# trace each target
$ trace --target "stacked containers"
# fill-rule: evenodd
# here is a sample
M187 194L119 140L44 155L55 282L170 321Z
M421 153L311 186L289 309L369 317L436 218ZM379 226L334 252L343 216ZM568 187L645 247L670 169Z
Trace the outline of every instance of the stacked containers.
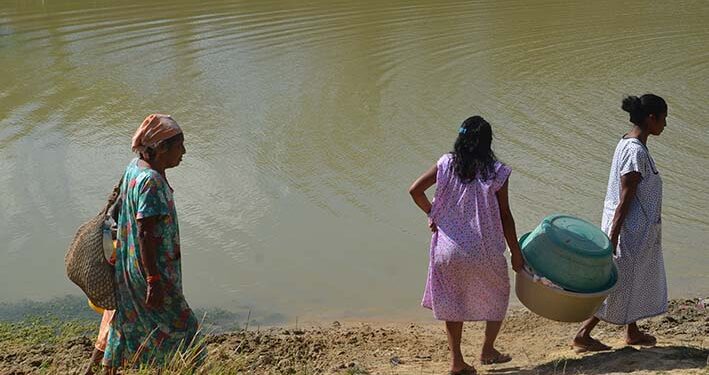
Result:
M581 321L591 316L600 306L615 285L618 278L617 269L613 261L611 244L607 236L596 226L584 220L571 216L558 214L547 216L535 230L522 236L519 242L525 261L535 274L551 281L564 290L547 286L534 282L531 276L525 272L517 273L516 293L521 302L535 313L554 320L565 321Z

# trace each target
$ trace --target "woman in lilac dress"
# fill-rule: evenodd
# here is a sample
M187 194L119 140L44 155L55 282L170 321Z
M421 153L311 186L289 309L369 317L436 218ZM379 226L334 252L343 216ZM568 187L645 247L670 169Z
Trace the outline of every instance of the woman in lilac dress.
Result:
M427 171L414 182L409 191L416 204L428 215L430 228L433 232L430 250L429 270L422 305L432 310L436 319L445 321L449 345L452 355L451 374L476 374L475 368L464 361L460 346L464 321L486 321L485 338L480 357L481 364L500 363L510 361L511 357L496 350L494 344L507 310L510 289L507 264L504 254L507 242L511 250L512 267L516 271L523 270L524 262L517 240L515 225L508 201L508 179L512 169L497 160L491 148L492 132L490 124L478 115L465 120L461 126L453 151L444 155ZM427 198L425 191L436 183L433 204Z

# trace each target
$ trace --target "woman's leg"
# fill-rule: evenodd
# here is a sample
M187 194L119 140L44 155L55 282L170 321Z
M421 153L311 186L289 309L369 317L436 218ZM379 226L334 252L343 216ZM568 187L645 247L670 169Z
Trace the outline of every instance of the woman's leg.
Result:
M511 361L511 356L499 352L494 345L497 337L502 326L502 321L487 321L485 329L485 337L480 358L482 364L502 363Z
M628 324L626 334L626 343L630 345L634 345L653 346L656 344L656 338L650 334L644 333L640 330L636 323Z
M587 351L598 351L609 350L610 347L591 337L591 332L600 321L601 320L594 316L583 322L583 323L573 340L572 345L578 352Z
M92 375L100 368L102 359L107 345L109 327L114 315L115 310L105 310L103 313L98 335L91 358L91 362L85 372L85 375Z
M86 375L92 375L98 373L100 369L101 363L102 357L103 359L104 352L94 347L89 365L88 366L84 373Z
M467 369L472 369L472 366L468 365L464 360L461 348L462 331L463 327L463 322L454 322L446 321L446 328L449 347L452 357L451 372L458 372Z

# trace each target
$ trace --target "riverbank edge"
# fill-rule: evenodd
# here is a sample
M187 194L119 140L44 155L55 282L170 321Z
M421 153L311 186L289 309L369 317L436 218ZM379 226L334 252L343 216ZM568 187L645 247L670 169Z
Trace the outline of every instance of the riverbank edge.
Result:
M204 337L208 355L204 365L194 372L202 374L447 374L448 354L443 323L368 321L345 320L312 322L306 324L265 327L253 325L222 333L208 332ZM632 372L642 374L709 374L709 306L705 306L706 299L679 299L671 301L668 314L643 321L640 326L658 336L658 345L653 348L629 346L624 343L622 327L600 324L596 336L613 347L611 351L581 354L573 352L568 344L579 324L554 322L540 317L522 308L511 308L498 340L499 349L510 354L515 358L509 363L483 367L476 358L483 338L483 323L466 323L463 344L463 353L482 373L507 374L600 374ZM99 321L77 321L29 317L23 321L0 323L0 374L80 374L88 363ZM166 373L190 373L187 367L178 361ZM154 373L150 367L126 372L140 374Z

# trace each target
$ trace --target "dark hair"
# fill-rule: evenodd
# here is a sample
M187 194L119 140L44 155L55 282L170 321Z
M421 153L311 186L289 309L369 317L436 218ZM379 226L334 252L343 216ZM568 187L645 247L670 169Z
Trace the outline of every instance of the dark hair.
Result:
M140 152L140 158L144 160L148 161L152 160L155 156L157 148L162 147L171 148L173 144L177 143L179 141L184 140L184 135L182 132L160 142L154 147L147 147L144 151Z
M642 97L632 96L628 96L623 99L621 107L622 109L630 114L630 122L638 126L644 126L644 119L651 114L656 116L667 112L667 105L664 99L656 95L648 93L641 96Z
M452 163L452 167L460 179L464 182L469 182L478 177L484 180L490 179L495 173L494 166L497 159L491 147L493 135L491 125L480 116L472 116L467 119L461 124L458 137L454 145L454 149L451 153L453 157Z

